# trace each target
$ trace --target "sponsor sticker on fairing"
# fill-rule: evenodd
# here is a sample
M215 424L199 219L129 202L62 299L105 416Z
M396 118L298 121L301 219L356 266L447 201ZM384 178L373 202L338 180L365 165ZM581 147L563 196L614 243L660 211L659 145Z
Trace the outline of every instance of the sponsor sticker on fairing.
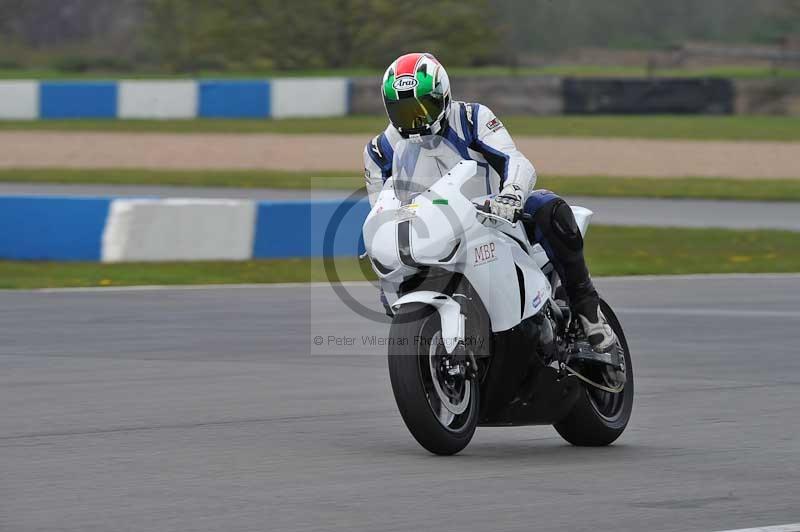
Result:
M473 266L479 266L497 260L496 251L496 245L493 241L488 243L480 245L473 249L473 258L474 256Z
M396 78L393 84L393 88L397 91L406 91L414 89L418 83L417 79L413 76L409 75L401 76Z
M402 221L410 219L416 217L416 210L419 206L419 204L408 204L400 207L396 212L396 218L398 221Z
M532 306L535 308L539 306L540 305L542 301L544 296L544 292L540 290L539 290L534 298L532 302Z

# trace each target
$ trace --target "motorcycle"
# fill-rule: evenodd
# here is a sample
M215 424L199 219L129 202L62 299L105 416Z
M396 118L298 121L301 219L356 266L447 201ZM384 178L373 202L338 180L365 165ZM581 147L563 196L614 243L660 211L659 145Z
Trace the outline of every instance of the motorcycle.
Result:
M613 443L625 430L632 411L634 387L630 353L620 322L610 306L601 299L601 308L619 341L610 353L594 353L573 315L557 272L540 245L529 242L521 220L510 221L492 214L481 198L491 194L488 166L467 159L456 145L439 136L432 143L404 140L395 148L393 177L388 178L362 228L368 259L381 284L392 320L388 342L388 365L393 393L401 415L412 436L429 452L440 455L456 454L467 446L478 426L552 425L565 440L576 446L603 446ZM585 236L592 212L582 207L572 207L581 233Z

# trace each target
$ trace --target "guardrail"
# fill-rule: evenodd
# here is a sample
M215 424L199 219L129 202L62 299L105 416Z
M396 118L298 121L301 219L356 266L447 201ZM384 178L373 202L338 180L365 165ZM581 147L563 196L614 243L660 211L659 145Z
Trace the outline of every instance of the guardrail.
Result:
M151 199L0 196L0 259L23 260L126 262L143 261L224 260L243 260L253 258L279 258L324 256L356 256L363 250L360 240L361 226L369 211L368 200L264 201L209 199Z

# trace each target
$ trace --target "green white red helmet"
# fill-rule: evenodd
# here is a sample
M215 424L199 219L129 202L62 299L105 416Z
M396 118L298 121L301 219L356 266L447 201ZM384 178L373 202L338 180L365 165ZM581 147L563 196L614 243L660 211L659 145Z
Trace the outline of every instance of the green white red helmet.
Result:
M436 134L441 130L450 105L450 85L448 76L444 68L431 53L410 53L397 58L387 69L383 77L382 88L383 101L390 121L403 137L407 138L411 135L425 135Z

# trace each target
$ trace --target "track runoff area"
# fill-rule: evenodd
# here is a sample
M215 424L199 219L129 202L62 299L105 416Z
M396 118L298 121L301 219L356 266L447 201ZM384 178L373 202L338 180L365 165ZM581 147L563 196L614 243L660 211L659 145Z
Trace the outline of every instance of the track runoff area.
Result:
M550 427L479 428L471 445L455 459L435 459L413 442L397 412L389 385L384 349L362 345L361 335L383 335L389 327L351 314L327 285L94 289L0 292L2 343L0 347L0 468L3 472L2 524L10 530L46 528L56 521L63 530L143 528L172 521L180 529L367 530L383 529L530 530L531 523L561 524L572 530L718 531L767 526L770 532L794 532L798 518L800 395L796 332L800 319L800 275L715 275L707 276L599 278L597 284L618 312L629 337L638 392L630 426L618 443L602 450L570 448ZM345 285L354 298L379 310L375 289L365 282ZM354 337L355 347L312 350L315 337Z

